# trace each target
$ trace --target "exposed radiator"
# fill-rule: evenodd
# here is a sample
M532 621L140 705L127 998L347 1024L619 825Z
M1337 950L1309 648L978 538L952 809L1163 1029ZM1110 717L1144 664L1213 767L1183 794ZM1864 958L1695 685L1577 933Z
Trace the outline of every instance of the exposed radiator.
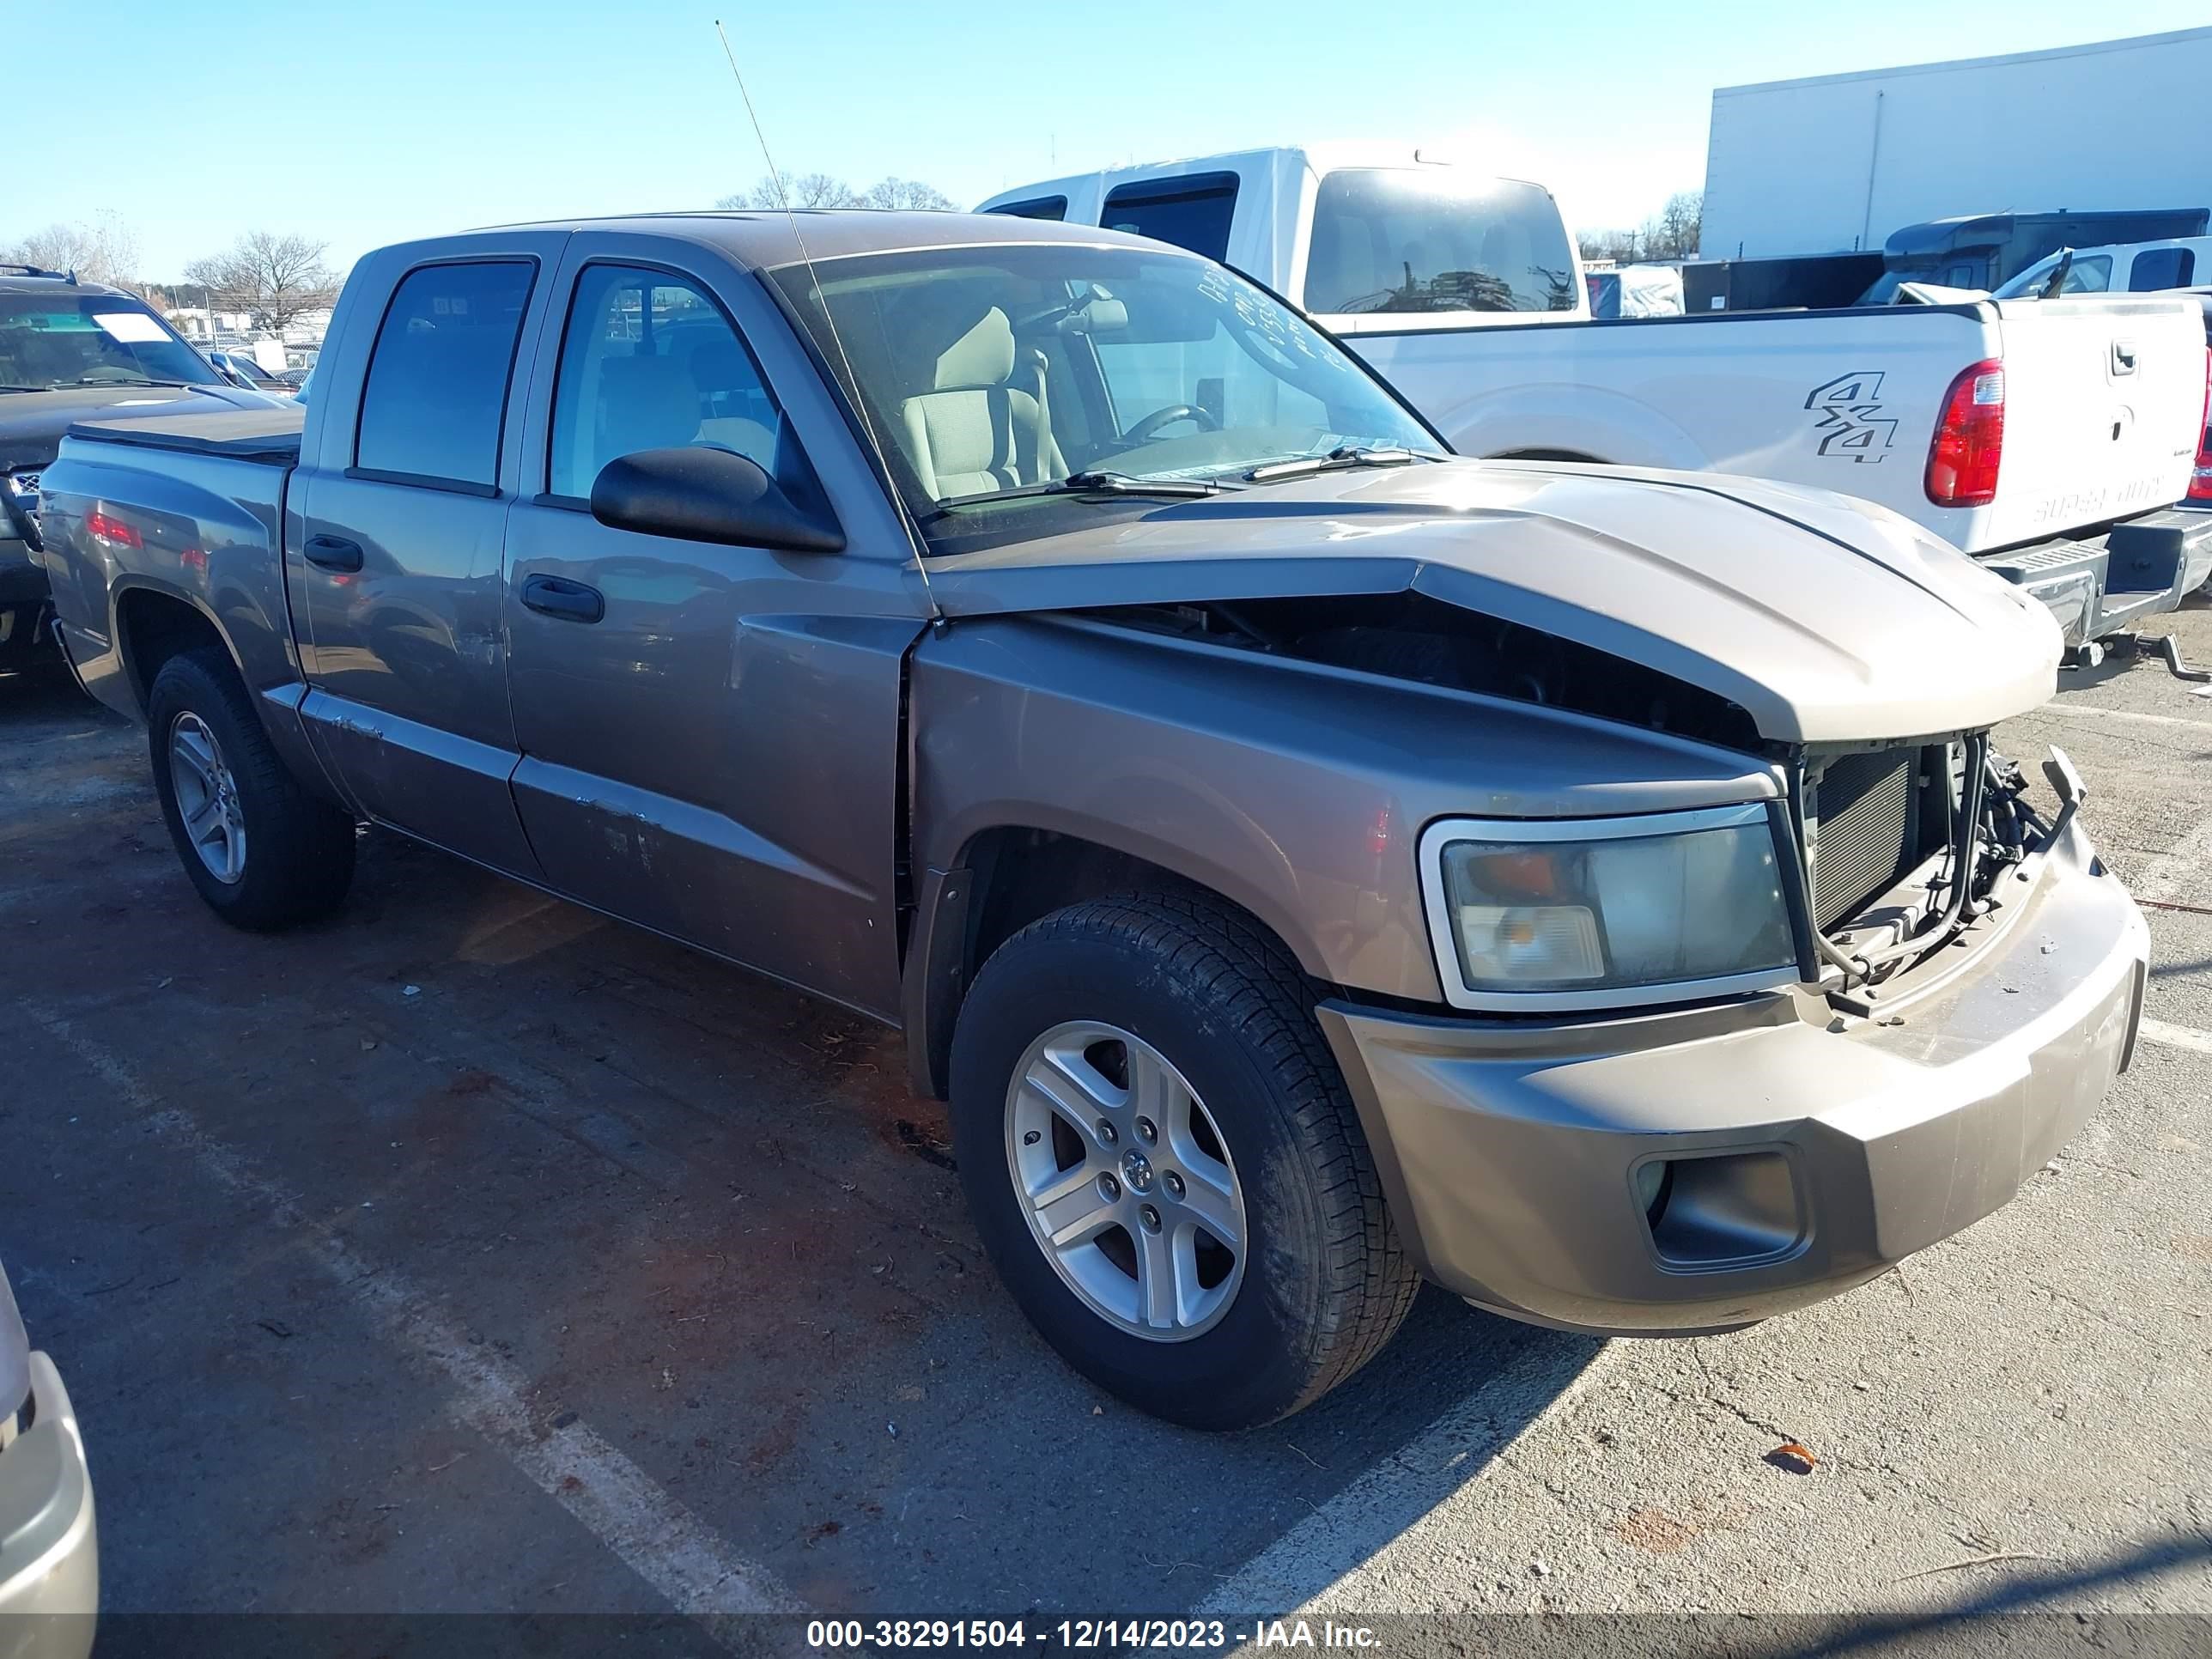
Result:
M1826 767L1814 787L1812 805L1814 853L1814 907L1815 925L1826 929L1886 889L1929 851L1917 784L1924 751L1916 748L1902 748L1841 757Z

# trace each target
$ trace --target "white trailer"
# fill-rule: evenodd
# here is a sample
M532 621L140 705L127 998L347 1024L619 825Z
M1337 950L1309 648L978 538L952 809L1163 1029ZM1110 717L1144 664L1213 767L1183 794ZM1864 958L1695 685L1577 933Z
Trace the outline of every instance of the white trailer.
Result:
M1905 225L1962 214L2212 205L2212 27L2052 50L1719 88L1713 94L1701 245L1705 258L1756 258L1880 248L1889 233Z

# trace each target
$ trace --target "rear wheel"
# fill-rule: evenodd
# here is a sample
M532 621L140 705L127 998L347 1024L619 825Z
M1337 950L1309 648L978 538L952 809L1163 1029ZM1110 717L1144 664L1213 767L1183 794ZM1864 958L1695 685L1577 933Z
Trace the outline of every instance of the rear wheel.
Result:
M313 920L331 912L344 897L354 868L355 830L351 816L301 790L278 757L227 655L207 647L173 656L162 665L148 696L150 756L163 815L185 869L203 899L223 919L242 927L266 931Z
M1408 1310L1418 1282L1395 1237L1357 1115L1312 1013L1304 976L1280 945L1239 914L1202 897L1146 895L1086 902L1049 915L1011 939L987 963L961 1012L952 1061L952 1109L960 1170L988 1249L1028 1317L1074 1368L1147 1412L1196 1427L1233 1430L1275 1420L1318 1399L1380 1350Z

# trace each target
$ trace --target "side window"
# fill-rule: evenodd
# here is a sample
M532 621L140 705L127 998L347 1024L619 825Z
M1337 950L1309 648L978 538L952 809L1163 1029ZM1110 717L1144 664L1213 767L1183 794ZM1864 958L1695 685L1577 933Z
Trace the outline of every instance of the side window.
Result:
M2067 295L2105 292L2110 288L2111 260L2107 255L2074 259L2062 284L2061 292Z
M1162 240L1216 261L1225 260L1238 183L1235 173L1219 173L1152 180L1119 186L1107 196L1101 220L1103 227Z
M586 499L600 470L611 460L644 450L699 444L736 451L776 476L781 418L744 346L715 303L681 278L662 272L611 264L586 266L577 283L563 339L555 390L548 489L553 495Z
M402 280L382 322L369 361L356 441L355 465L370 471L489 487L495 483L501 422L518 335L537 267L531 261L441 264L418 268Z
M1060 222L1066 219L1067 198L1060 194L1000 204L987 210L990 214Z
M2191 249L2178 247L2151 249L2136 255L2131 266L2128 286L2131 292L2157 291L2191 285L2193 280L2194 255Z

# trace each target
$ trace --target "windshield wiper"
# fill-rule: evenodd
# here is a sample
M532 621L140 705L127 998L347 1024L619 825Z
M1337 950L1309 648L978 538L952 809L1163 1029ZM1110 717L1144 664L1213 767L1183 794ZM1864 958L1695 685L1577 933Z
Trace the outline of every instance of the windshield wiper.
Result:
M938 500L924 522L959 507L1010 500L1063 495L1121 495L1173 497L1204 497L1218 492L1223 485L1205 480L1176 478L1150 478L1109 471L1089 471L1074 473L1062 478L1001 490L978 493Z
M1314 476L1325 471L1364 466L1391 466L1407 465L1425 458L1411 450L1395 446L1370 447L1346 446L1320 456L1310 456L1252 467L1241 475L1247 483L1263 483Z
M182 380L154 379L118 380L104 378L85 378L72 381L58 383L55 389L69 386L98 386L121 389L134 389L145 386L190 388L200 383Z

